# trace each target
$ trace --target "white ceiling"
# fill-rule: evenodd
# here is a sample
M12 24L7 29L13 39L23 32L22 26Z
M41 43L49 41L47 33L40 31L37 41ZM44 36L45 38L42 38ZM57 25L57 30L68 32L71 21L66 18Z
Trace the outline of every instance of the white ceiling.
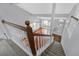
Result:
M55 13L58 14L66 14L70 13L72 9L74 6L75 5L77 4L75 3L57 3L56 6Z
M47 3L25 3L27 4L21 3L23 4L16 4L25 10L33 14L47 14L51 13L52 5L53 4Z
M53 3L17 3L16 5L29 12L33 14L52 14L52 9ZM55 12L57 14L67 14L71 11L73 7L76 3L56 3L56 7Z

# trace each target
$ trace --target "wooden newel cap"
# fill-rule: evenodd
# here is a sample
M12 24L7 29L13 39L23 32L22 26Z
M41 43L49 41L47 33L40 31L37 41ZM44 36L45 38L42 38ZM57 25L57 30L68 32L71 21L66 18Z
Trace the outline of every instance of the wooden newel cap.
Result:
M2 19L2 23L5 23L4 19L3 21Z
M26 20L28 21L25 21L26 26L27 25L30 25L30 21Z

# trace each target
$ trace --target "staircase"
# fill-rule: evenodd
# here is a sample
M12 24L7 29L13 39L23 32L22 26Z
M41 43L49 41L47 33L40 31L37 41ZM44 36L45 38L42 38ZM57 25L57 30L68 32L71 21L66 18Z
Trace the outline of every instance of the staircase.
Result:
M29 55L25 53L20 47L16 45L13 41L9 40L0 39L0 56L27 56Z
M9 40L0 39L0 56L30 56L24 52L20 47L16 45L13 41ZM55 42L51 44L41 55L42 56L65 56L64 50L63 49L61 43L57 42Z
M42 56L65 56L65 54L63 49L61 43L55 41L55 42L50 45L41 55Z
M6 44L9 48L9 49L13 51L10 52L14 51L15 53L12 55L28 55L26 54L32 55L30 54L29 53L33 53L31 54L34 55L39 56L37 55L46 56L65 56L64 50L63 49L61 43L58 42L61 42L61 35L54 34L52 35L44 34L44 32L42 28L40 28L34 32L30 31L27 31L32 29L27 28L26 30L26 27L21 26L7 21L3 20L2 21L3 24L7 24L18 29L25 31L27 34L26 36L27 38L22 37L16 38L11 38L13 39L17 39L15 40L19 39L19 42L21 42L22 38L25 38L22 40L26 40L28 38L28 40L32 40L32 39L31 36L33 36L34 40L33 38L33 41L28 41L29 42L28 46L26 45L22 46L23 42L22 44L19 43L21 47L21 49L16 45L17 44L11 43L13 42L9 40L8 42L6 39L6 42L4 40L4 44L5 43L8 43L8 45ZM26 53L25 53L21 50L23 47L25 50ZM28 50L24 47L28 47L30 49ZM27 35L29 34L27 33L33 34L31 35ZM27 41L25 41L25 45L27 42ZM36 44L31 44L34 42ZM16 35L12 35L12 37L14 36ZM26 51L30 51L28 53ZM5 50L7 48L6 46ZM35 50L33 50L34 47ZM4 55L5 55L5 54L3 51ZM17 34L16 32L15 34ZM16 37L18 37L17 35ZM53 36L54 38L52 38ZM29 39L30 37L31 39ZM53 41L51 40L53 39ZM16 43L17 42L18 42L17 40Z

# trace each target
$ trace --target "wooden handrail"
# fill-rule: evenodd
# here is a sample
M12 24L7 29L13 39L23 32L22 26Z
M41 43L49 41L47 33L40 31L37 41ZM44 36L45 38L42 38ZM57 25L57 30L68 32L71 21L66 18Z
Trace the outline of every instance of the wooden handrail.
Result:
M2 20L3 25L4 23L14 27L24 31L26 32L28 30L26 28L20 25L15 24L4 20Z
M2 20L2 23L4 23L14 27L24 31L27 32L27 29L24 27L20 25L15 24L4 20ZM33 33L35 37L36 36L52 36L50 35L43 34L35 33L35 32L39 30L37 30Z
M36 30L33 33L34 36L52 36L47 34L43 34L42 31L44 29L41 27ZM41 31L40 30L41 30ZM40 32L39 31L40 31Z
M73 16L70 17L73 18L77 21L79 20L79 19Z
M32 34L35 36L52 36L50 35L44 34L34 33Z
M38 32L41 28L42 30L42 27L40 27L34 31L34 33Z

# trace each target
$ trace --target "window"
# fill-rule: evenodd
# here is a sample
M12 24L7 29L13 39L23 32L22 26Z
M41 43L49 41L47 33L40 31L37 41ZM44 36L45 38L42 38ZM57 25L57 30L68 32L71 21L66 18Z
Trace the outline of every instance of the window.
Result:
M50 22L46 20L45 20L41 23L43 23L43 26L50 26Z

